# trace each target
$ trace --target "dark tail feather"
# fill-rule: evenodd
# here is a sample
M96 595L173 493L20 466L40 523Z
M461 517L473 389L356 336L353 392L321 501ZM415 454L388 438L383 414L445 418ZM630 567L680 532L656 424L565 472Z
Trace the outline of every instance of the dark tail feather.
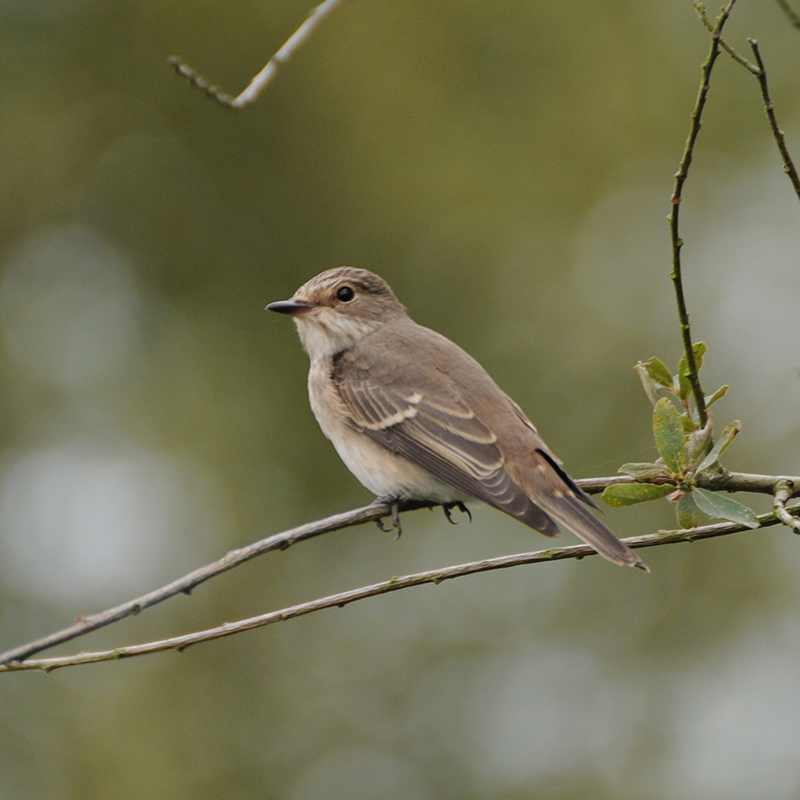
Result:
M646 564L607 527L584 506L576 497L566 496L558 499L554 497L536 498L548 514L596 550L601 556L616 564L635 567L646 572L650 571Z

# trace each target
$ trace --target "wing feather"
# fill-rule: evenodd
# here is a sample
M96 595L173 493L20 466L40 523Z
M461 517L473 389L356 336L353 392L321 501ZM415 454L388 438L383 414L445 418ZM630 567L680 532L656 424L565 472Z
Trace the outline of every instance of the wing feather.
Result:
M418 370L411 368L404 370L396 361L391 375L379 363L376 370L370 370L363 353L345 354L335 361L333 376L352 425L389 450L430 472L435 478L465 494L481 500L519 519L545 535L558 536L558 528L545 512L531 501L509 474L495 435L474 413L459 395L456 388L441 374L425 375L426 380L413 380Z

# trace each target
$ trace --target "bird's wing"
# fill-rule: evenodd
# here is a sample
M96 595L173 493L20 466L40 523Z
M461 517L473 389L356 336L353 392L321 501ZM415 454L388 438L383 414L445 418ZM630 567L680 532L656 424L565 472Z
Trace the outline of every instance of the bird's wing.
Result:
M471 410L447 375L428 368L423 359L407 357L410 351L405 348L393 349L391 358L381 358L382 348L356 348L335 358L332 376L352 425L389 450L425 469L440 481L512 515L545 535L558 536L558 527L528 496L512 478L506 469L504 456L497 443L497 437Z
M547 536L559 535L555 519L612 562L648 570L644 563L583 505L596 505L571 479L522 411L494 383L481 366L449 340L412 323L401 330L392 325L383 330L384 341L357 346L335 357L332 375L351 425L384 447L428 471L440 481L505 512ZM500 404L499 417L491 424L476 415L467 399L480 392L494 406ZM506 428L502 445L492 429L510 414L519 418L520 427ZM469 374L476 385L458 385L451 376ZM434 368L444 359L449 371ZM512 462L506 461L506 453L513 453Z

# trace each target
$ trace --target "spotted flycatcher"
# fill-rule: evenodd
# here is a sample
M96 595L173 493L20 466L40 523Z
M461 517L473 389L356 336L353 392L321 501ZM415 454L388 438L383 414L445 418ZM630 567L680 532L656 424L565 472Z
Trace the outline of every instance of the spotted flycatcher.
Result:
M324 271L299 288L290 300L271 303L266 308L293 316L302 343L311 360L308 382L311 407L324 434L331 440L345 464L364 486L392 505L397 526L397 501L408 499L437 502L448 509L471 498L482 500L551 538L559 534L555 520L584 540L608 561L649 571L646 564L585 507L595 505L567 474L518 405L501 390L479 363L447 338L412 321L385 281L367 270L343 267Z

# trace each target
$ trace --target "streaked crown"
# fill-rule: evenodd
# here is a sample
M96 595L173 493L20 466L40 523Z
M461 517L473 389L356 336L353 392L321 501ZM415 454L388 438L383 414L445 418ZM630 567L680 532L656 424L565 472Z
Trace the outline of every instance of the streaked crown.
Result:
M323 272L311 279L296 291L293 300L319 307L330 307L352 318L358 318L366 320L385 320L388 315L405 314L404 309L386 282L377 275L366 270L350 267L338 267Z

